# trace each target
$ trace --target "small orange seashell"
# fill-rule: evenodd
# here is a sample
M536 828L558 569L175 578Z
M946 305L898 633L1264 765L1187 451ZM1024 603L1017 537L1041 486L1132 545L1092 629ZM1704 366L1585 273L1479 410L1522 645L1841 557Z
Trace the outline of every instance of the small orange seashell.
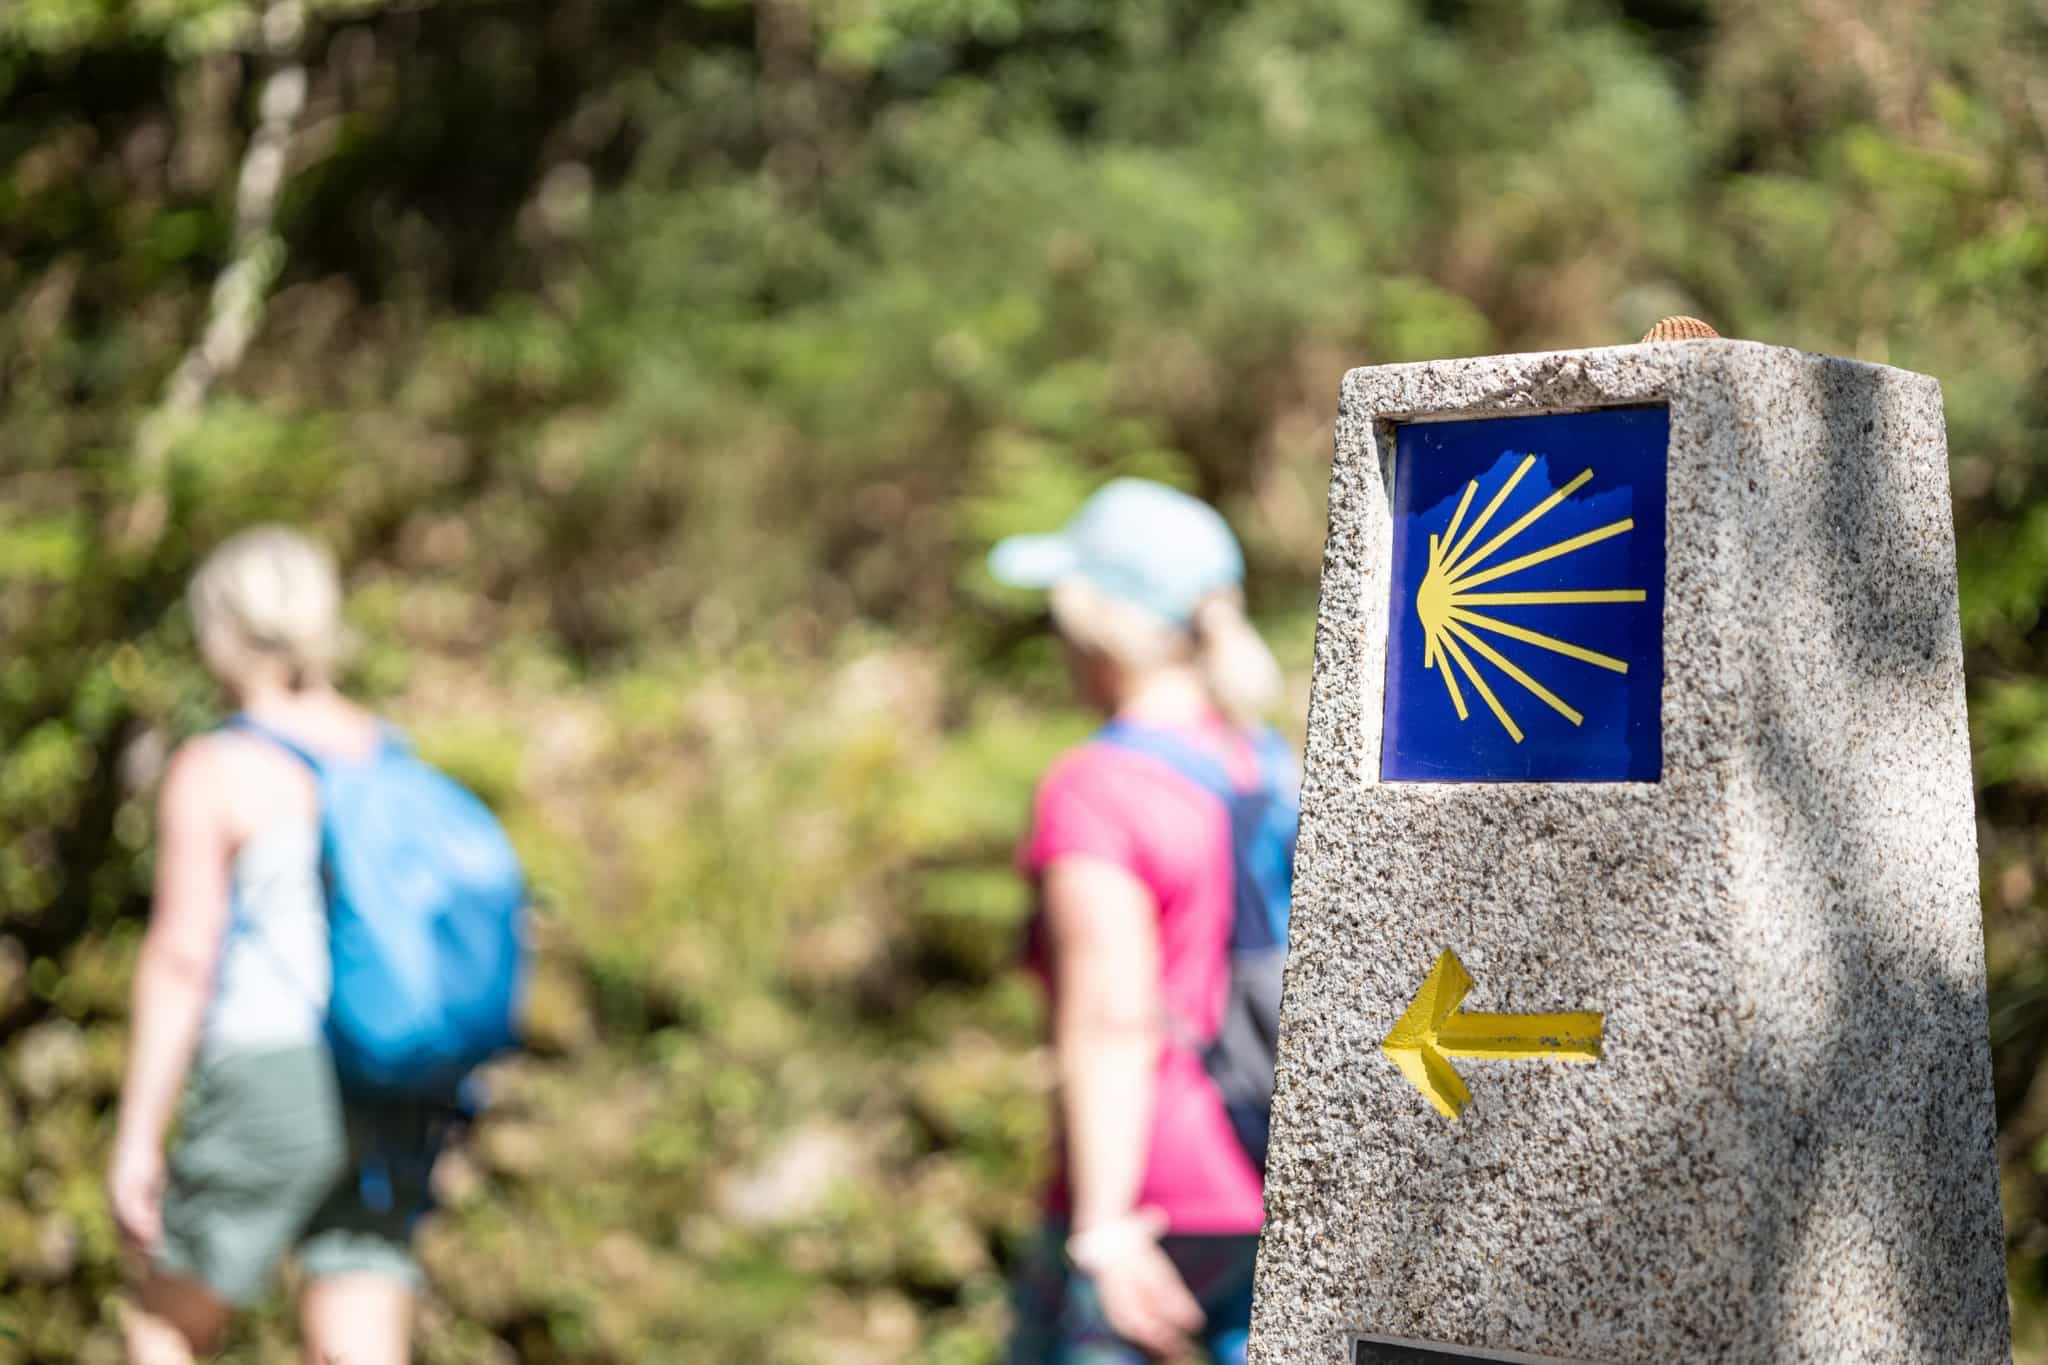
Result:
M1709 324L1697 318L1682 315L1664 318L1655 324L1642 338L1642 342L1674 341L1717 338L1721 335Z

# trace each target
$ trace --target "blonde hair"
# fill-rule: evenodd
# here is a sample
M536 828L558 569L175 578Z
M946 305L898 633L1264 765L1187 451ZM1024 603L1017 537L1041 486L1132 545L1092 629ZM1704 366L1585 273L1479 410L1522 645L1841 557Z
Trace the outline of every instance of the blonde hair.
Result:
M283 526L259 526L236 534L211 552L193 577L187 593L203 658L216 679L231 687L245 683L256 668L266 662L283 665L288 685L297 690L329 681L344 658L347 638L340 619L341 587L333 557L303 534Z
M1049 603L1057 628L1075 647L1104 656L1128 671L1140 671L1172 664L1194 664L1214 705L1232 722L1249 727L1278 699L1284 683L1276 659L1245 613L1242 593L1234 588L1212 593L1197 606L1190 625L1181 627L1144 608L1104 592L1083 579L1072 578L1053 586Z

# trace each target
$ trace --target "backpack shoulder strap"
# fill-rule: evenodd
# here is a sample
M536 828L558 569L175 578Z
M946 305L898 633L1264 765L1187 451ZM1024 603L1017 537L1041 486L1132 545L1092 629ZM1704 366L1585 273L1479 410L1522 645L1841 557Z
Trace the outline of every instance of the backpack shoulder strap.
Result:
M1298 804L1301 777L1298 763L1292 748L1278 732L1270 728L1262 728L1253 733L1253 745L1258 759L1261 785L1290 804Z
M233 932L246 934L264 950L287 983L298 989L324 1023L328 1011L316 1003L317 995L303 980L294 966L279 949L266 926L243 911L239 890L231 897L231 927ZM308 768L318 786L324 776L322 761L308 749L243 713L235 713L218 728L252 736L283 750ZM325 857L323 850L323 890Z
M257 721L245 713L237 713L224 722L221 728L253 736L282 749L310 769L316 780L324 776L324 766L321 760L309 750L275 730Z
M1161 729L1124 722L1112 722L1099 731L1096 738L1100 741L1162 762L1220 799L1230 803L1240 794L1237 785L1219 762Z
M220 728L239 732L264 740L285 751L309 768L317 780L325 776L329 764L311 750L244 713L237 713L224 722ZM394 727L387 724L379 726L382 734L379 757L409 755L414 751L406 737Z

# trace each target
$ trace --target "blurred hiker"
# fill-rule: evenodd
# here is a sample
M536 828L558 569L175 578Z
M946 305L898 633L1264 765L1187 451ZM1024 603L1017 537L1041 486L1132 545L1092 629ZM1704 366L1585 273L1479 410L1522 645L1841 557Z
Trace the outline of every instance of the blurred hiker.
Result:
M482 807L413 758L377 717L337 692L333 681L343 642L338 575L329 557L296 532L266 527L233 537L205 560L188 593L204 663L239 711L231 724L185 743L172 757L160 791L154 903L133 986L131 1051L107 1185L115 1224L141 1268L122 1316L127 1350L134 1365L180 1365L216 1351L234 1311L262 1296L284 1254L296 1252L305 1285L297 1308L308 1361L399 1365L408 1360L412 1298L422 1279L410 1243L459 1075L509 1037L510 992L516 989L518 866ZM460 981L426 935L461 940L470 979ZM414 985L392 987L396 957L408 958ZM363 819L372 806L391 812L384 828ZM165 1159L174 1110L178 1139Z
M1104 487L1056 534L1006 539L990 557L994 576L1011 585L1046 588L1079 694L1109 720L1101 732L1057 761L1041 782L1020 860L1039 897L1029 957L1047 981L1060 1092L1061 1165L1047 1200L1047 1225L1017 1274L1012 1365L1110 1365L1202 1349L1216 1362L1243 1361L1262 1202L1262 1171L1298 788L1295 757L1257 718L1279 693L1279 669L1242 609L1242 552L1223 519L1204 503L1152 482L1120 479Z

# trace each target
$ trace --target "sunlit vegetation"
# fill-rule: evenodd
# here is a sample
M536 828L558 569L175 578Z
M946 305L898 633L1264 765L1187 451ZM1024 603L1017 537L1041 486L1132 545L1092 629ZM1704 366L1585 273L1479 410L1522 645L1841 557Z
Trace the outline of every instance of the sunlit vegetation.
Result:
M1798 0L1260 0L815 0L313 0L288 51L263 49L253 0L5 0L0 5L0 1362L108 1361L115 1246L97 1191L149 854L148 790L168 744L215 719L175 601L196 554L258 517L311 524L344 555L361 643L355 681L503 811L532 868L543 929L532 1055L511 1064L424 1240L437 1291L422 1332L429 1362L988 1362L1003 1326L1002 1269L1029 1224L1047 1137L1035 996L1008 969L1025 906L1007 864L1037 766L1080 732L1032 603L989 582L979 556L996 535L1050 522L1112 472L1159 476L1216 498L1249 542L1257 613L1304 694L1337 378L1351 364L1630 340L1663 313L1694 313L1737 335L1913 367L1945 382L1960 543L2013 1274L2023 1342L2038 1352L2048 1280L2048 666L2048 351L2048 111L2037 5ZM138 458L137 429L206 328L215 284L242 255L233 214L266 72L304 64L253 342L157 463ZM290 1360L274 1310L246 1326L232 1360Z

